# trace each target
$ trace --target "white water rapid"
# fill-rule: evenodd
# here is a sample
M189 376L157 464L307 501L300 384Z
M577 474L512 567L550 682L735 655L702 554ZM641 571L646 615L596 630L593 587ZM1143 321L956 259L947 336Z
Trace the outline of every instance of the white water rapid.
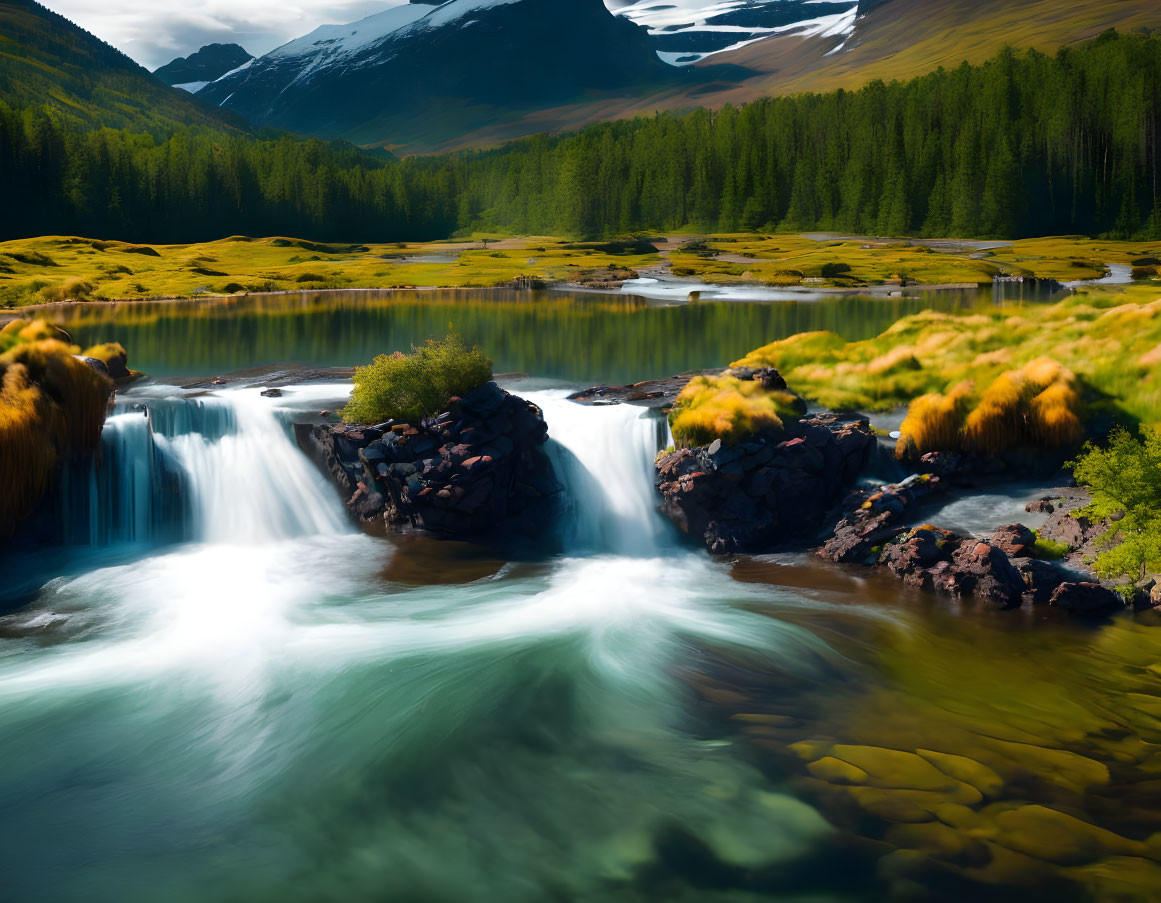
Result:
M466 578L456 576L462 544L373 540L349 527L339 498L294 446L288 427L296 412L335 406L342 387L289 388L276 400L246 388L190 398L162 389L129 391L108 426L97 471L72 476L70 542L132 548L133 553L44 581L31 603L0 619L0 861L5 901L153 903L163 886L166 901L367 899L533 901L552 895L601 900L652 860L657 833L680 823L733 862L757 865L792 858L830 830L809 806L784 794L750 764L684 731L688 689L678 677L695 649L709 643L809 676L834 655L806 630L747 610L760 606L805 604L795 594L731 580L726 566L678 545L656 510L651 460L667 439L664 423L630 406L580 407L556 391L524 393L543 408L553 438L550 450L574 499L567 554L531 562L484 562ZM398 576L399 556L419 555L421 578Z

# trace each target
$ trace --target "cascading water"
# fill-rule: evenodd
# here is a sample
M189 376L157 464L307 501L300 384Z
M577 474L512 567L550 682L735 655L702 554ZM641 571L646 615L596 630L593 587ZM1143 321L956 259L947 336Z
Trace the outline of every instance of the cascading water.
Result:
M368 538L347 527L341 502L291 442L286 422L293 410L333 406L341 388L289 389L281 400L238 389L192 399L171 391L131 393L110 423L82 522L102 499L123 513L83 537L146 538L158 523L177 524L180 542L46 583L32 604L0 621L0 896L22 903L50 896L64 903L151 902L162 879L168 900L297 900L381 898L530 902L550 896L639 899L632 876L655 860L656 837L680 823L738 862L761 864L798 856L829 829L809 806L784 795L752 766L683 732L685 686L673 676L692 642L778 650L778 663L808 674L827 649L805 631L735 607L769 601L769 590L733 583L722 566L671 541L656 506L651 460L668 439L664 422L632 406L580 407L556 392L523 393L542 406L553 438L550 449L574 498L574 541L566 556L530 563L499 563L492 575L448 585L438 570L459 544L429 543L431 584L395 582L385 564L417 547ZM181 510L171 516L166 488L173 473L180 479ZM464 845L465 824L485 827Z
M66 545L110 546L120 543L154 544L178 541L257 543L272 539L343 531L345 519L329 488L292 443L275 402L252 389L194 398L156 388L143 394L129 393L106 422L98 455L90 462L68 468L58 493L62 539Z
M567 400L565 391L528 392L527 398L540 406L549 425L549 453L559 477L565 482L575 515L569 529L568 541L572 552L598 552L629 556L657 556L673 544L665 542L669 529L657 512L658 498L653 485L653 463L658 451L670 443L668 424L641 407L630 405L584 406Z

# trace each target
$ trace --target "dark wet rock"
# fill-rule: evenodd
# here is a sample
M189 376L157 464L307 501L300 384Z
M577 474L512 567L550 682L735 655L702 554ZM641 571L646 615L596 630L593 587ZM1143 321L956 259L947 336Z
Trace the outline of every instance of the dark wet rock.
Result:
M1028 596L1034 604L1047 603L1057 588L1063 583L1076 578L1063 568L1055 563L1032 558L1023 558L1013 562L1023 579Z
M1026 587L1023 578L1002 549L990 543L968 539L960 543L952 558L951 578L952 584L946 587L936 585L936 589L946 589L958 595L972 595L1002 608L1020 607Z
M995 531L991 541L1010 558L1028 558L1033 556L1035 547L1036 535L1031 529L1021 524L1012 524L1001 527Z
M1161 608L1161 581L1155 576L1148 576L1135 582L1129 595L1131 606L1134 611L1147 611Z
M1122 598L1115 592L1095 582L1066 582L1059 585L1052 594L1049 601L1050 605L1078 615L1098 615L1120 610L1125 606Z
M110 371L105 362L97 358L79 355L75 355L77 359L96 372L101 375L108 378L112 378Z
M914 513L919 504L944 491L944 486L939 478L926 475L914 475L898 483L886 485L876 490L855 494L848 502L846 516L836 524L831 536L819 552L821 558L840 563L871 563L875 560L877 548L903 531L909 523L914 523Z
M1026 587L1024 580L1002 549L992 543L958 534L932 525L921 525L903 533L884 545L876 561L909 585L957 596L974 596L1001 608L1018 607L1022 602Z
M460 399L454 399L448 411L419 423L389 422L374 425L340 424L296 424L299 445L335 480L355 520L370 532L417 529L444 536L497 539L521 537L538 538L557 515L564 496L543 448L548 430L538 407L489 382Z
M281 389L277 388L269 388L261 391L261 396L265 397L274 398L282 397L283 394Z
M703 370L621 386L595 386L571 394L569 399L578 403L589 405L635 404L655 408L667 408L673 404L677 396L691 379L696 376L716 373L719 371Z
M705 544L715 554L763 550L789 540L813 536L840 501L843 493L865 467L876 440L866 419L858 415L817 414L787 425L786 430L762 434L728 446L719 440L697 449L680 448L657 461L657 484L662 496L662 510L681 531Z
M727 369L723 375L736 378L743 381L758 381L767 391L787 390L787 383L778 370L772 367L758 368L751 368L741 367Z
M1055 506L1051 498L1044 498L1027 503L1025 510L1029 513L1037 513L1050 515L1055 512Z

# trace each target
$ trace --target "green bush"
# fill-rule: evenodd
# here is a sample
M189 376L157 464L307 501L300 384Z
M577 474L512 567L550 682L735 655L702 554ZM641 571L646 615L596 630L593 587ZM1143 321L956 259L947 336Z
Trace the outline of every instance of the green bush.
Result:
M353 396L342 412L345 421L359 423L379 423L390 419L414 421L446 410L451 397L463 395L492 379L492 361L475 347L468 347L460 336L452 334L441 340L431 340L407 354L380 355L370 365L355 368Z
M1149 571L1161 570L1161 431L1142 427L1139 439L1121 428L1110 433L1107 448L1088 444L1081 455L1069 464L1077 481L1091 490L1092 502L1079 512L1096 521L1110 521L1111 525L1101 538L1112 545L1096 557L1093 567L1100 576L1112 578L1122 576L1142 577Z

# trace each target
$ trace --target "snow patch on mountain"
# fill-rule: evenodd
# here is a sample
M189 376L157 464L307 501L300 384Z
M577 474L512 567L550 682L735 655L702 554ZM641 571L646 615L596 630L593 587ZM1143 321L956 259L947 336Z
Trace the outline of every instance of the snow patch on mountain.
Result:
M855 27L859 7L856 0L716 0L708 3L703 0L637 0L624 5L615 0L605 0L611 11L647 28L658 44L658 57L674 66L690 65L715 54L732 51L775 35L790 34L823 38L848 36ZM814 10L811 6L824 6L828 11Z
M335 25L323 25L306 35L282 45L266 55L266 59L291 58L306 55L321 54L332 58L358 52L367 46L385 38L430 13L433 8L425 5L409 4L394 7L352 23Z

